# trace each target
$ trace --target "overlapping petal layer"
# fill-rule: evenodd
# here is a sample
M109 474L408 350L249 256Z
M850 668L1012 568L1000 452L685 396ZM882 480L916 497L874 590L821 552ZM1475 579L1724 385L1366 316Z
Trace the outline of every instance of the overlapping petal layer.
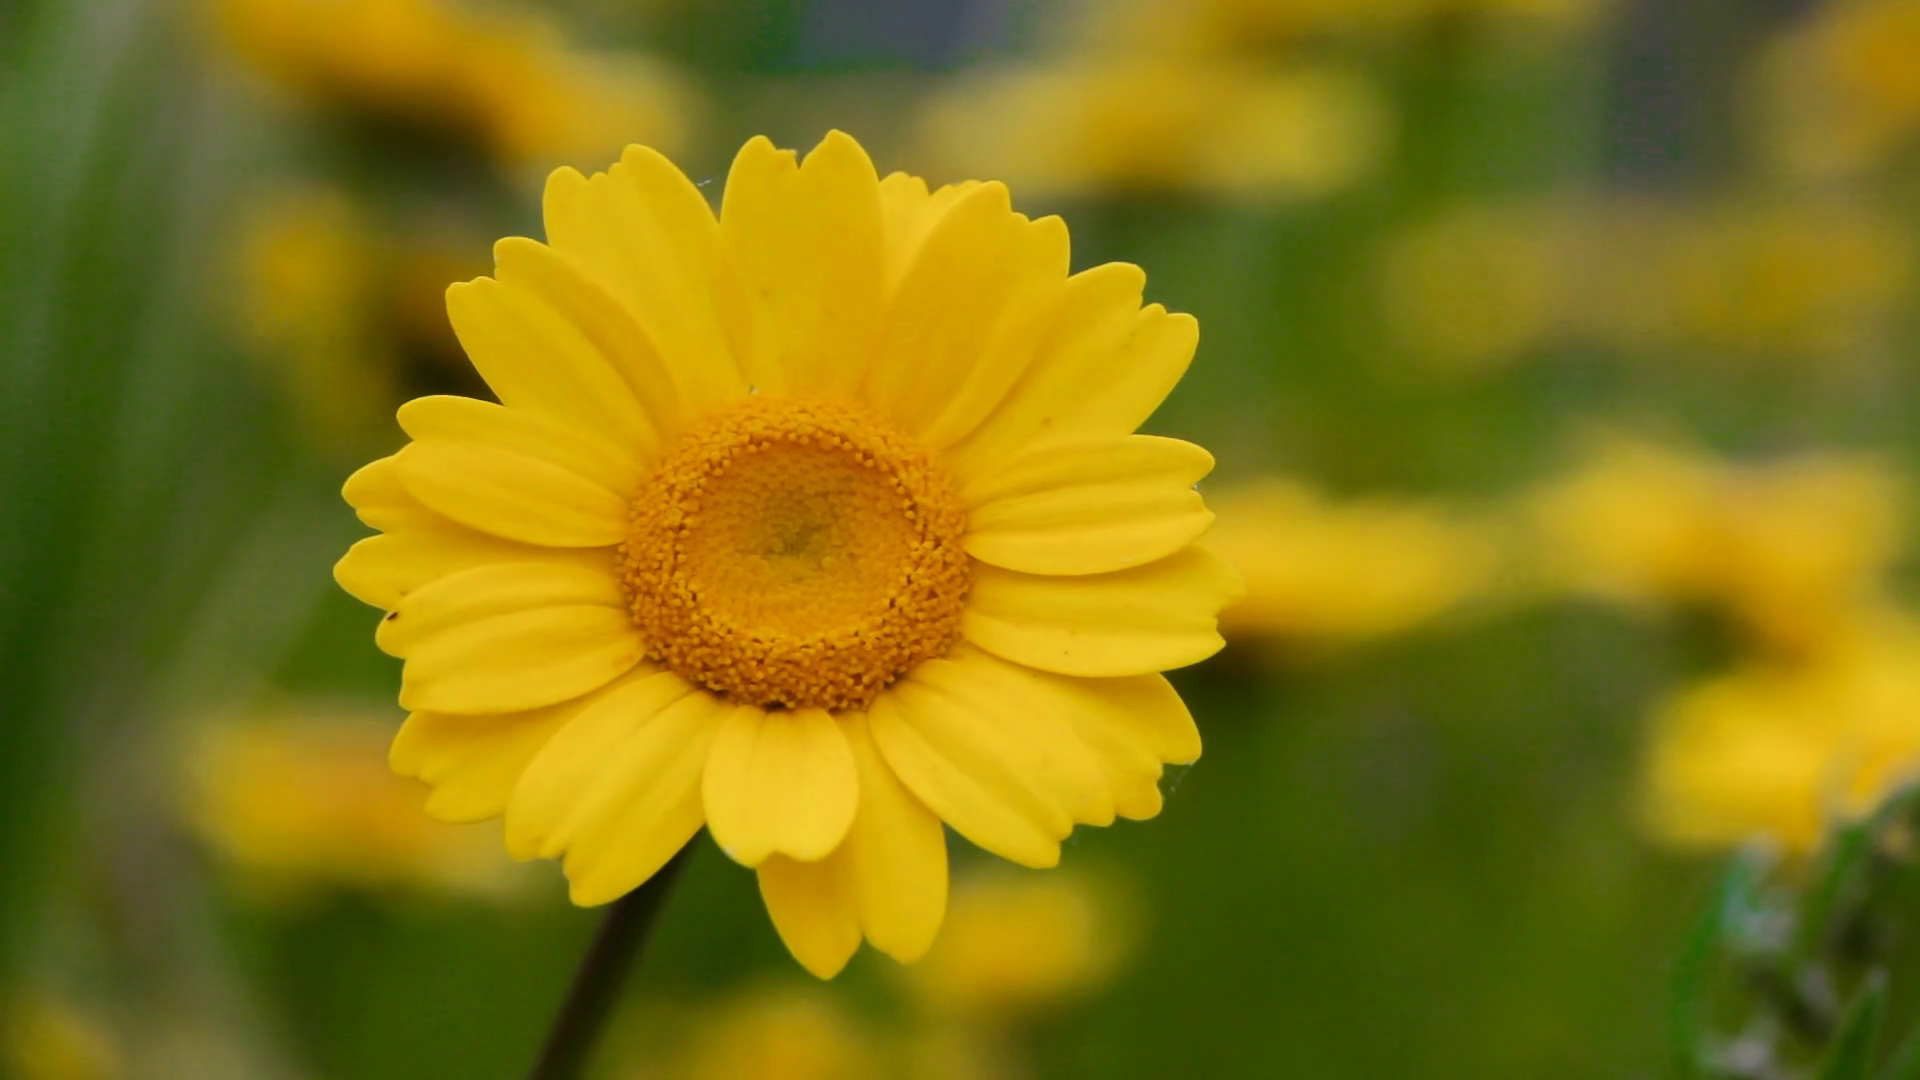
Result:
M1024 574L986 565L977 567L961 631L969 641L1006 660L1058 674L1094 677L1133 675L1187 666L1214 654L1223 644L1216 627L1216 612L1239 595L1241 581L1231 567L1203 548L1189 547L1172 556L1132 569L1074 577Z
M1045 575L1095 574L1142 565L1174 554L1204 533L1213 521L1194 486L1212 467L1212 456L1190 442L1146 436L1127 436L1116 439L1091 439L1043 447L974 482L965 493L973 507L966 546L973 557L1005 569Z
M854 819L860 785L852 752L835 719L822 709L810 708L772 713L744 706L730 715L717 733L704 770L703 793L708 826L717 843L736 861L751 868L776 853L807 862L823 859L841 844Z

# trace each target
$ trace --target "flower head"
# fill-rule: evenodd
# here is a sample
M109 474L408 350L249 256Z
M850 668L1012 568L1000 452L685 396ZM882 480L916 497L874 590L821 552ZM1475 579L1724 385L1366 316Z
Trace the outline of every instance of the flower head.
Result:
M1788 664L1756 664L1686 689L1660 711L1646 773L1644 812L1655 836L1684 846L1729 846L1760 838L1792 854L1814 850L1833 825L1869 812L1899 784L1913 780L1920 769L1920 631L1901 619L1869 619L1815 657Z
M453 239L428 231L402 237L383 235L364 209L339 192L325 189L279 193L263 198L247 213L238 246L238 300L248 344L285 387L305 431L323 446L361 451L376 438L386 441L386 420L395 404L425 389L462 389L478 382L447 325L441 298L448 283L471 274L477 269Z
M6 1075L21 1080L110 1080L130 1074L123 1047L99 1017L58 998L25 994L9 997L0 1010L0 1066Z
M885 1075L883 1065L886 1055L880 1040L836 1001L817 989L810 993L794 987L757 987L700 1017L672 1069L635 1070L634 1077L665 1074L687 1080L736 1080L747 1076L767 1080L857 1080Z
M1730 466L1683 449L1617 438L1597 441L1582 468L1531 497L1529 508L1551 579L1579 591L1642 605L1702 606L1723 614L1766 648L1798 654L1848 627L1858 614L1879 607L1883 573L1892 561L1900 535L1903 501L1897 480L1882 464L1862 458L1811 456L1758 465Z
M387 730L364 715L296 714L208 725L199 733L188 764L187 815L210 846L253 881L276 888L329 885L381 888L400 886L499 896L526 882L516 866L499 854L497 837L481 826L453 827L421 815L422 792L386 767Z
M1125 897L1109 883L1094 878L1065 874L1031 877L989 872L972 875L955 886L949 928L925 962L912 969L912 984L923 1002L933 1010L977 1021L1047 1008L1075 998L1105 983L1117 972L1134 941Z
M1606 0L1092 0L1084 5L1079 34L1101 44L1137 50L1212 56L1296 47L1309 40L1404 33L1440 17L1477 17L1539 30L1576 29L1591 23L1606 7Z
M354 474L344 493L379 535L358 543L335 570L344 588L387 612L376 641L405 662L401 703L414 711L392 748L395 766L436 786L428 810L451 821L505 816L508 849L521 856L563 857L576 903L606 903L644 882L704 826L734 860L754 868L777 929L808 969L830 976L865 939L902 960L925 953L943 917L948 881L943 821L980 846L1027 866L1052 866L1072 826L1155 815L1161 766L1198 756L1197 730L1160 670L1197 662L1221 647L1214 615L1239 589L1235 573L1193 542L1213 521L1193 487L1212 459L1190 443L1132 434L1182 375L1197 341L1194 320L1141 302L1141 271L1114 263L1069 276L1064 225L1015 213L1000 183L967 183L934 191L903 173L881 180L855 140L834 132L802 162L756 138L736 156L718 217L684 175L656 152L634 146L604 175L558 170L545 191L546 244L514 237L496 246L496 274L449 290L449 315L500 404L438 396L399 410L412 444Z
M630 58L617 62L579 56L564 48L547 22L529 13L464 9L458 0L212 0L223 36L238 55L283 88L308 100L473 144L505 164L544 163L606 153L637 133L665 146L681 137L686 93L665 70Z
M1669 362L1673 357L1844 370L1855 367L1890 330L1913 275L1912 247L1889 222L1871 212L1814 201L1708 200L1695 204L1639 198L1561 199L1462 207L1422 223L1391 242L1382 261L1383 313L1408 345L1438 368L1467 371L1495 368L1543 350L1582 342Z
M1656 253L1665 306L1657 311L1674 346L1685 350L1720 349L1738 356L1846 359L1887 336L1910 288L1913 260L1911 246L1893 220L1858 208L1808 204L1707 207L1673 223L1663 249Z
M1487 586L1498 558L1498 544L1489 532L1436 509L1415 503L1384 500L1330 503L1304 486L1280 480L1270 480L1219 493L1213 501L1221 522L1208 544L1240 570L1247 581L1246 597L1222 613L1222 629L1231 638L1353 642L1402 631L1436 617Z
M1920 4L1912 0L1865 0L1823 7L1763 53L1755 76L1768 150L1777 165L1791 173L1814 177L1850 174L1869 169L1889 159L1920 132L1920 66L1913 61L1920 52Z
M968 168L988 165L1030 190L1049 195L1079 195L1109 191L1195 190L1258 198L1321 197L1351 184L1378 160L1386 140L1386 110L1378 95L1364 82L1337 69L1305 66L1277 72L1242 63L1139 57L1095 57L1032 70L1002 72L975 77L934 103L923 125L932 155Z

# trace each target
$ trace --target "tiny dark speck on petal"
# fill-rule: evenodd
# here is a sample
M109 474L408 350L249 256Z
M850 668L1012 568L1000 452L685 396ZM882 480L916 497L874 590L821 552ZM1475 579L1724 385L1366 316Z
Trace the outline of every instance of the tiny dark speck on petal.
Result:
M397 611L391 611L386 614L383 621L392 621L396 620L400 617L400 613Z

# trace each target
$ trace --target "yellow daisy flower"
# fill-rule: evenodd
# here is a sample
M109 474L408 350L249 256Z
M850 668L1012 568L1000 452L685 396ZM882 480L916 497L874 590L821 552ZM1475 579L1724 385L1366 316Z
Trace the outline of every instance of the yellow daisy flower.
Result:
M816 987L811 993L795 987L767 986L754 989L694 1020L693 1036L672 1067L663 1069L643 1063L629 1074L634 1080L665 1075L683 1080L734 1080L748 1076L762 1080L865 1080L886 1075L883 1041L863 1026L839 1002Z
M480 825L449 827L420 815L424 792L386 767L387 728L370 715L351 710L314 709L239 721L210 722L196 734L185 761L182 810L203 840L263 899L296 899L309 889L327 886L353 886L370 889L413 888L505 900L526 890L525 868L501 856L496 830Z
M1750 94L1760 125L1763 146L1774 164L1789 174L1811 179L1845 178L1870 170L1895 157L1920 131L1920 67L1913 60L1920 51L1920 4L1912 0L1863 0L1820 7L1761 52L1753 74Z
M1884 462L1863 455L1810 454L1763 463L1729 464L1682 447L1605 434L1593 439L1582 466L1522 500L1546 585L1648 608L1695 606L1722 614L1770 652L1800 655L1844 633L1860 614L1884 606L1884 577L1898 555L1906 517L1902 478Z
M1920 776L1920 633L1906 616L1869 616L1818 655L1794 664L1751 663L1683 690L1658 711L1644 775L1643 817L1657 839L1680 846L1715 848L1765 839L1790 855L1814 852L1834 825L1871 813L1890 793Z
M388 445L393 406L423 390L462 390L479 383L444 318L445 285L486 269L461 242L461 230L430 227L403 235L384 235L368 214L340 191L321 189L273 193L243 214L243 229L236 246L234 299L248 346L282 386L305 433L322 449L360 455L370 446Z
M993 872L975 874L955 884L949 928L924 963L912 969L912 986L923 1006L938 1014L956 1014L976 1022L1042 1012L1084 996L1109 981L1122 966L1138 937L1137 919L1124 892L1108 880L1065 873L1036 878Z
M1277 51L1313 43L1317 39L1385 36L1410 32L1437 18L1472 16L1535 31L1577 30L1590 25L1606 10L1608 0L1118 0L1095 0L1082 6L1074 35L1094 46L1202 57Z
M756 137L736 156L717 218L695 185L656 151L632 146L606 174L555 171L544 194L548 243L512 237L496 245L496 274L449 289L449 316L500 403L430 396L399 410L412 444L350 477L344 495L382 535L359 542L335 569L346 590L387 612L376 641L405 662L401 703L413 712L392 749L395 767L436 786L428 809L449 821L505 816L507 847L521 857L563 857L575 903L604 904L642 884L704 826L734 860L755 869L775 925L797 959L821 977L838 972L863 938L903 961L926 951L943 917L948 879L942 820L983 848L1030 867L1053 866L1072 826L1155 815L1161 766L1198 757L1198 731L1161 670L1198 662L1221 647L1214 615L1239 589L1234 571L1193 543L1213 520L1193 488L1213 460L1188 442L1132 434L1185 372L1198 338L1194 319L1141 303L1142 271L1112 263L1069 276L1064 224L1015 214L1003 184L971 182L934 191L904 173L881 180L856 140L833 132L802 162Z
M0 1009L0 1070L18 1080L109 1080L129 1074L123 1049L111 1030L98 1017L57 998L36 995L16 997Z
M1459 514L1416 502L1381 498L1333 502L1305 485L1279 478L1270 478L1220 493L1213 501L1222 519L1209 545L1244 575L1247 595L1221 614L1223 631L1231 640L1270 641L1297 646L1309 643L1356 643L1405 631L1427 622L1488 591L1498 569L1502 548L1495 530Z
M1044 67L1002 70L962 81L932 101L920 124L929 157L963 171L984 162L1032 192L1051 197L1117 191L1194 190L1252 199L1318 198L1349 187L1377 163L1389 139L1386 104L1369 84L1335 67L1300 64L1282 72L1230 61L1100 57L1068 60Z
M539 13L514 7L470 6L457 0L206 0L218 33L235 55L283 89L306 101L468 141L508 165L545 164L608 152L638 132L663 145L683 139L691 97L679 77L663 65L640 56L596 56L571 50L553 25Z

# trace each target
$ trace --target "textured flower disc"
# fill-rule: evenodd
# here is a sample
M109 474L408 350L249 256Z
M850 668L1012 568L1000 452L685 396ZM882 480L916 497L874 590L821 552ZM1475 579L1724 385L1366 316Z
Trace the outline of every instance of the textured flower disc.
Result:
M413 712L392 747L393 766L434 786L428 812L454 822L502 816L511 853L563 859L576 903L605 903L640 885L704 827L731 858L755 869L774 924L799 961L822 977L838 972L863 940L903 961L925 954L942 922L948 888L945 827L1022 866L1052 866L1073 827L1157 814L1162 767L1198 757L1198 731L1161 671L1200 661L1220 647L1215 615L1239 590L1238 576L1194 542L1213 521L1194 488L1213 460L1188 442L1133 434L1183 374L1198 339L1193 319L1141 303L1143 274L1121 263L1069 275L1065 226L1015 213L1001 184L969 183L936 190L900 173L882 180L853 139L834 132L802 161L755 138L737 155L717 217L699 190L659 154L635 146L605 174L554 173L545 192L546 244L514 237L496 246L496 274L449 289L448 313L466 351L501 403L432 396L401 407L409 446L355 473L344 494L378 535L357 543L335 570L344 588L386 612L375 641L405 661L400 702Z
M946 652L957 637L971 562L962 545L967 517L951 482L921 448L846 405L753 397L680 437L635 501L632 528L622 549L622 573L635 621L653 657L690 681L735 700L768 707L864 708L893 679Z

